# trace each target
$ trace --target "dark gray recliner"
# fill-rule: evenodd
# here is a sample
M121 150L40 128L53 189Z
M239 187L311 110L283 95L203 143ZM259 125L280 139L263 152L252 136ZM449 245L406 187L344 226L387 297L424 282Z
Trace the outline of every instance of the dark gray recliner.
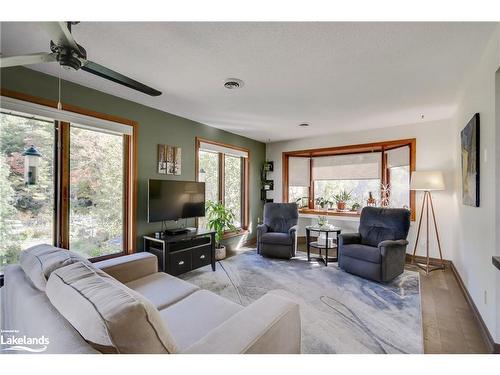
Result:
M396 209L372 207L365 207L362 211L360 220L359 233L340 234L338 247L339 255L338 266L347 272L380 282L388 282L404 272L406 249L408 244L407 237L410 225L410 211L406 209Z
M294 203L266 203L264 206L264 223L257 226L257 252L263 256L289 259L295 256L296 250L296 232L298 220L298 206Z

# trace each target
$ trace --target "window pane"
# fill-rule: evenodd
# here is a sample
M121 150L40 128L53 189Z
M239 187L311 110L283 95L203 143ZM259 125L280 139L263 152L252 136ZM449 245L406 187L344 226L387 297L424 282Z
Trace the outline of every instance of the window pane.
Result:
M390 198L389 202L391 207L399 208L404 207L408 208L409 206L410 188L409 190L410 178L410 173L409 166L402 166L390 168Z
M124 205L124 143L122 135L107 134L91 130L71 126L70 135L70 249L80 253L88 258L121 252L123 248L123 235L124 223L123 219Z
M218 154L213 152L199 151L199 182L205 182L205 197L206 201L211 201L215 202L219 201L219 158ZM206 225L206 219L203 217L198 219L198 226L203 229Z
M289 189L289 203L297 203L299 207L299 208L306 207L308 206L309 192L309 187L299 186L290 186Z
M225 170L224 174L225 178L224 185L224 199L225 207L233 212L235 219L234 225L237 227L241 227L242 197L242 193L241 189L242 185L242 158L228 155L225 155Z
M0 114L1 118L0 130L0 274L5 265L18 262L20 251L34 245L44 243L53 244L54 188L53 180L54 166L53 160L55 136L53 123L34 119L26 119L15 115ZM25 157L21 154L32 145L37 149L42 156L35 159L38 165L32 173L36 174L36 184L27 185L25 181Z
M380 197L380 179L368 179L364 180L324 180L314 181L314 199L323 198L331 202L333 208L337 208L334 199L334 195L338 194L345 191L351 194L351 199L347 202L346 209L350 209L354 203L358 203L362 207L366 206L370 191L374 197L378 201Z

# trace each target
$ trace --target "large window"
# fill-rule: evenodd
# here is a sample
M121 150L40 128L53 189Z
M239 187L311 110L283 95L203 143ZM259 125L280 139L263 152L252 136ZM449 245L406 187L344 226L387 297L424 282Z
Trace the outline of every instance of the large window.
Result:
M0 122L0 265L0 274L5 265L18 262L20 253L24 248L43 243L53 243L54 217L54 159L55 129L54 122L35 119L23 116L1 113ZM27 180L29 171L25 171L27 156L22 154L31 148L40 154L32 156L37 160L36 170L30 171L37 174L31 182Z
M350 214L355 215L359 213L359 209L367 205L374 205L386 207L399 207L410 208L414 219L414 193L409 190L410 175L415 166L415 139L405 140L301 151L283 153L284 164L283 173L283 201L298 203L300 208L306 211L316 212L328 210L329 214Z
M22 250L37 244L45 243L73 250L88 258L97 258L131 252L135 244L135 210L134 125L110 121L111 117L94 113L88 115L81 109L57 111L35 98L28 102L15 99L14 93L12 98L2 97L2 108L0 128L0 264L0 275L5 265L18 262Z
M248 159L249 155L248 150L242 148L198 138L196 140L196 159L198 171L197 180L205 183L205 189L206 201L222 202L226 208L230 209L235 216L235 220L234 224L236 228L246 229L248 225ZM201 217L198 221L198 227L206 227L206 219Z
M70 230L69 247L87 257L95 257L122 252L124 243L123 239L124 225L124 140L123 135L102 133L96 130L80 128L72 124L70 131L70 222L69 226Z

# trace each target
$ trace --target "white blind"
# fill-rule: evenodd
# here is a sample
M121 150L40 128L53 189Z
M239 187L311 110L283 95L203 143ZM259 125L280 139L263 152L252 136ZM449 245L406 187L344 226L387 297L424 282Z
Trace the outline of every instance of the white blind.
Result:
M342 155L319 157L313 157L313 180L340 180L363 179L379 179L381 172L381 152L374 152L372 153Z
M203 151L207 151L211 152L222 153L228 155L239 157L243 157L248 158L248 152L243 150L234 149L232 148L219 145L205 142L201 141L199 149Z
M387 157L387 168L395 167L408 166L410 161L410 150L409 146L405 146L394 149L386 151Z
M78 124L82 127L86 127L99 130L105 132L115 134L124 134L133 135L133 127L129 125L114 122L95 118L90 116L83 115L76 113L36 104L2 96L0 99L0 106L2 109L11 111L14 113L18 113L31 115L53 120L68 122L74 124Z
M308 187L310 186L310 182L309 169L310 158L306 157L289 157L288 165L289 171L289 186Z

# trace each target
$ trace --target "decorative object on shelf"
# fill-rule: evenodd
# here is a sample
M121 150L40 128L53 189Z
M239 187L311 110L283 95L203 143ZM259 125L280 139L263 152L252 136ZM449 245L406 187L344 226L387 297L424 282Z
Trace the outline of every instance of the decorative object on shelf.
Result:
M322 209L328 209L328 206L331 206L332 202L323 197L319 197L315 199L316 206L317 205Z
M443 175L441 171L414 171L411 175L410 189L416 191L423 191L424 193L416 239L412 259L412 263L415 263L415 258L421 230L422 219L424 215L424 209L426 212L426 261L425 265L417 263L417 266L426 271L427 274L432 271L438 269L445 269L444 261L443 261L439 235L432 199L431 191L440 191L445 189L444 180ZM429 204L432 213L432 217L437 241L439 251L440 265L436 266L430 266L429 243Z
M272 161L266 161L265 163L264 161L263 170L266 172L273 172L274 170L274 162Z
M476 113L466 126L461 132L461 148L462 170L462 198L463 204L475 207L480 207L480 128L479 113Z
M223 260L226 256L226 247L220 243L226 231L227 232L234 232L238 229L234 225L235 217L234 213L228 209L220 202L207 201L206 205L207 223L208 227L215 232L215 240L216 244L215 251L215 260Z
M323 228L328 226L329 225L327 216L319 215L317 221L319 227Z
M272 180L266 180L262 182L262 189L266 191L270 191L274 190L274 181Z
M274 189L274 181L272 180L268 180L267 175L268 172L273 172L274 170L274 165L273 161L266 161L262 164L261 171L261 200L266 203L272 203L273 201L272 199L268 199L267 196L267 191L273 191Z
M373 195L371 191L369 193L369 197L367 201L367 206L376 206L376 201L373 197Z
M339 193L334 195L333 198L337 206L338 211L345 211L346 209L346 203L350 200L352 195L351 192L348 192L344 190Z
M32 145L21 154L24 156L24 180L26 185L36 185L38 178L38 170L40 163L40 159L42 156L38 150Z
M158 173L160 174L181 175L181 147L159 144L158 147Z
M300 208L307 208L308 206L308 197L300 197L302 198L297 198L295 202L298 206Z
M388 184L381 184L381 197L380 206L383 207L387 208L390 207L390 185Z

